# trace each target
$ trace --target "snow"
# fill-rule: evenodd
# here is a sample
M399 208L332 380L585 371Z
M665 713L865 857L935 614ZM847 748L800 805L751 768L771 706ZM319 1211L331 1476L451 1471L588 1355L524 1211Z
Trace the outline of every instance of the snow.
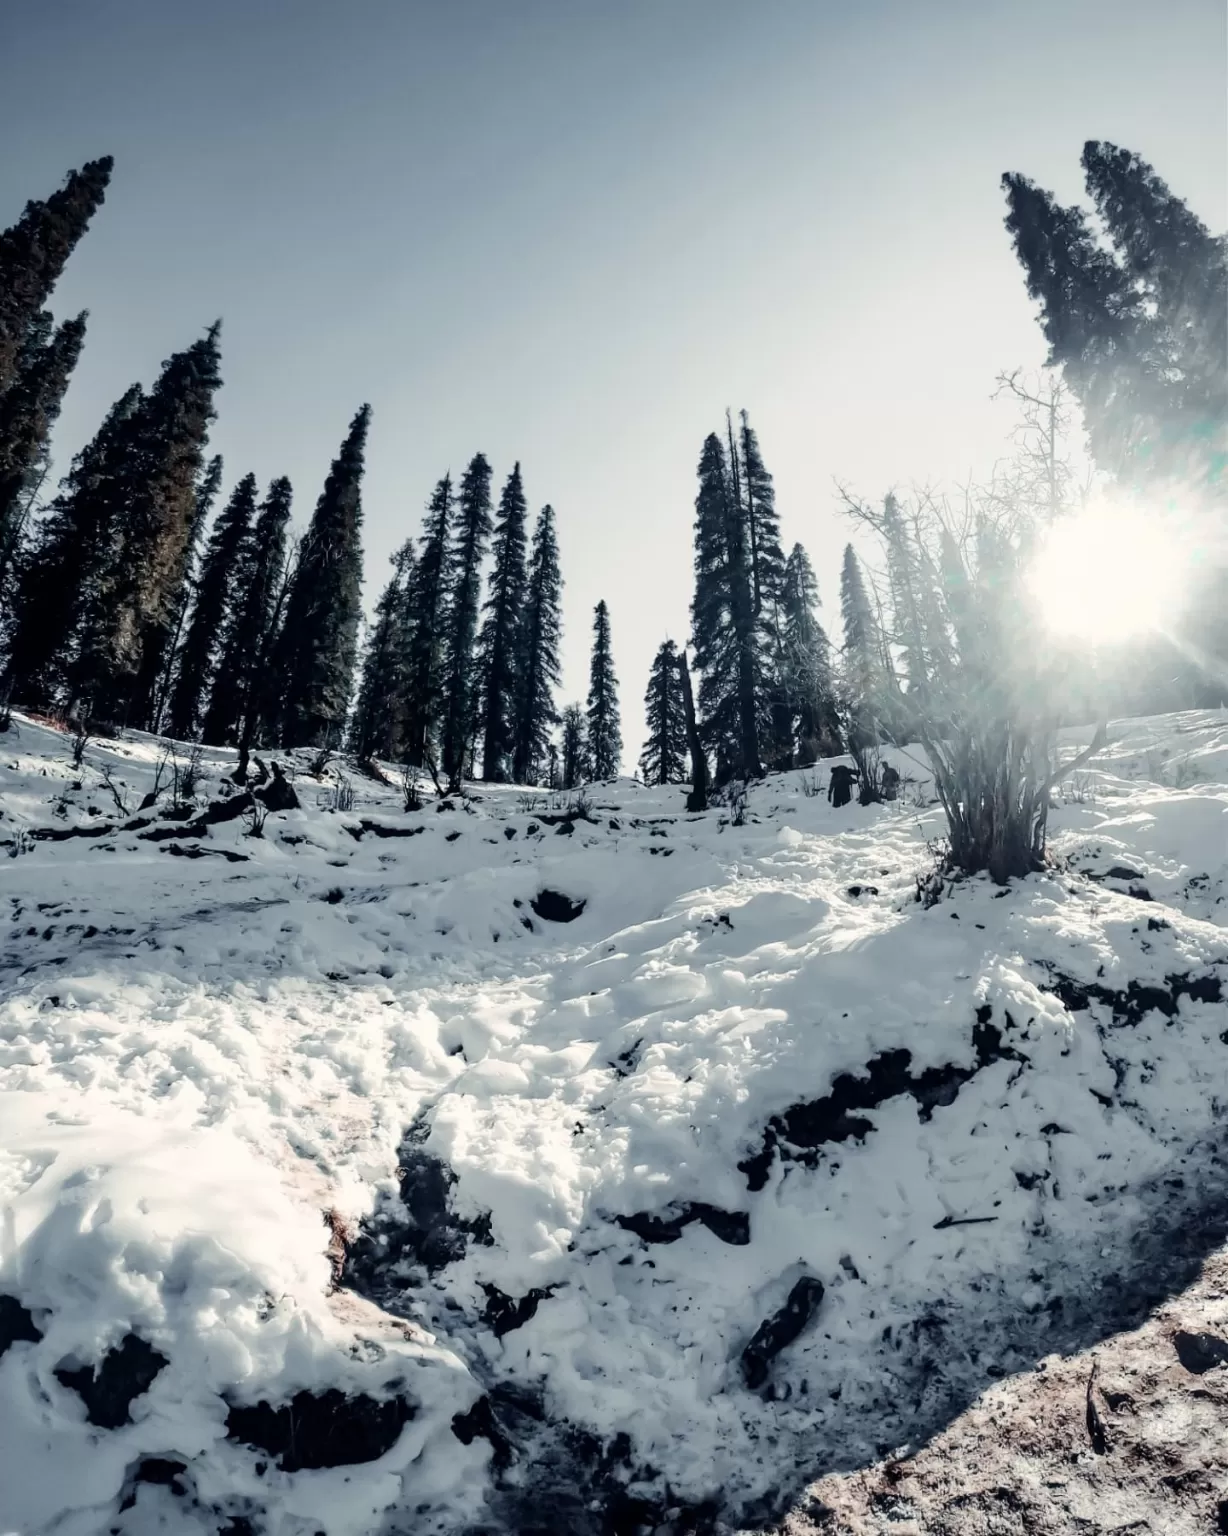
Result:
M682 792L623 780L593 789L587 816L568 815L567 799L479 785L471 799L405 812L397 789L355 777L353 809L334 811L336 771L313 780L306 753L289 761L303 809L270 815L259 839L237 817L193 838L164 837L166 800L136 816L162 746L150 737L91 742L76 769L68 737L22 716L0 743L0 837L8 923L0 938L0 1291L28 1308L42 1339L15 1342L0 1358L0 1532L220 1532L240 1516L271 1536L500 1528L546 1463L524 1442L518 1490L482 1436L460 1438L452 1420L507 1389L538 1402L538 1436L561 1424L625 1447L614 1476L666 1506L718 1498L735 1517L809 1476L899 1444L946 1399L1044 1355L1051 1297L1096 1288L1183 1199L1164 1180L1206 1180L1223 1112L1228 1011L1205 986L1155 1007L1171 979L1223 976L1228 905L1228 714L1208 712L1118 723L1106 753L1066 787L1052 827L1063 866L1001 892L987 881L962 881L928 909L914 899L941 823L915 750L893 758L909 783L899 804L832 809L805 771L752 786L745 826L720 809L688 817ZM226 1433L229 1408L328 1390L410 1402L414 1415L378 1460L295 1472ZM408 1148L450 1170L456 1253L432 1271L394 1254L332 1289L329 1224L378 1239L408 1220L398 1168ZM757 1180L739 1166L765 1151L765 1130L902 1049L914 1084L929 1069L962 1074L934 1104L899 1089L855 1114L862 1130L812 1147L769 1148ZM118 1429L98 1428L56 1370L96 1364L133 1333L168 1361ZM766 1389L744 1385L740 1352L805 1275L825 1287L817 1313L775 1360ZM497 1334L486 1310L491 1293L538 1300L528 1319ZM132 1480L143 1456L185 1463L181 1492ZM917 1319L960 1319L917 1377ZM220 797L233 755L206 751L199 804ZM548 889L585 905L572 922L543 920L532 905ZM646 1241L624 1218L685 1219L673 1241ZM1150 987L1127 1025L1107 998ZM983 1052L973 1031L981 1009L1006 1052Z

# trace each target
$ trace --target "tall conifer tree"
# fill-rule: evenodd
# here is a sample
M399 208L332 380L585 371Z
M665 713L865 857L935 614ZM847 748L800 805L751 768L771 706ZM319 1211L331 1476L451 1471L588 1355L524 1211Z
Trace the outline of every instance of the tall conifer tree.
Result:
M44 201L29 201L18 223L0 234L0 395L12 386L27 337L73 250L103 199L114 161L108 155L70 173L64 186Z
M362 558L361 534L362 524L361 489L365 446L371 415L369 404L357 412L327 478L302 545L284 616L286 670L281 739L286 747L340 745L353 683L361 608Z
M577 788L589 777L590 773L585 712L577 702L566 706L562 712L561 723L562 746L561 751L561 787L566 790Z
M161 672L150 714L150 728L156 732L161 729L175 676L176 664L196 584L200 546L205 526L221 488L223 473L222 455L214 455L207 464L198 482L184 564L184 576L176 594L173 614L162 650Z
M782 593L785 692L796 727L798 754L803 762L813 762L818 755L833 755L840 750L839 712L836 700L828 638L818 619L819 596L816 578L804 547L796 542L787 560Z
M365 649L361 679L350 726L349 749L361 762L378 757L396 762L403 754L406 716L406 684L413 637L412 595L414 590L415 561L412 540L407 540L393 558L393 575L379 598Z
M505 782L509 775L514 742L516 702L520 690L521 630L526 598L526 528L527 506L522 484L520 465L516 463L503 489L494 528L493 560L479 649L483 752L483 779L488 782Z
M519 684L514 725L513 778L516 783L537 783L549 759L552 730L559 718L554 702L554 691L560 682L561 604L562 581L553 510L548 504L541 510L536 523L529 566L528 593L521 631L521 654L518 666Z
M640 770L646 784L661 785L686 782L688 746L682 683L676 645L672 640L665 640L659 648L653 662L645 698L646 716L649 734L640 757Z
M587 705L587 741L590 771L595 779L604 780L616 777L620 771L622 747L617 680L613 664L609 611L603 599L595 607L593 630L594 637L590 668L590 684Z
M406 762L424 767L440 719L446 656L444 641L450 591L449 556L454 500L450 476L445 475L437 484L430 499L414 579L413 606L415 618L407 676L406 713L404 750Z
M462 781L477 720L477 667L474 647L479 613L481 567L491 529L491 467L480 452L470 461L460 484L456 532L449 556L449 605L445 633L445 697L441 736L442 765L449 786L457 789Z
M233 611L243 597L238 585L244 548L249 538L256 509L256 477L250 473L240 480L210 532L196 585L191 617L177 661L175 684L170 697L167 729L175 739L192 739L197 735L225 642L225 633Z
M293 495L288 478L274 479L260 507L252 534L241 551L236 576L236 598L224 636L224 644L204 726L204 739L214 744L239 745L244 774L247 754L268 711L276 684L270 669L271 650L280 618L278 603L283 599L287 532Z
M847 545L844 554L841 579L841 605L844 636L843 673L850 723L850 734L866 745L877 741L885 705L884 652L882 632L867 589L859 562L852 546Z

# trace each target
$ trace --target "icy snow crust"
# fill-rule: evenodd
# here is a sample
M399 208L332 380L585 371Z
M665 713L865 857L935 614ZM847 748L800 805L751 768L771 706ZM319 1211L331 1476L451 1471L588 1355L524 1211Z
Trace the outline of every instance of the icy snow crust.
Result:
M353 809L291 759L302 810L271 815L259 839L238 818L175 837L165 799L136 817L161 746L149 737L92 743L74 770L69 737L20 716L0 744L0 855L7 926L0 934L0 1293L26 1310L10 1344L0 1303L0 1532L260 1533L705 1529L761 1518L801 1483L931 1432L996 1378L1130 1320L1194 1212L1224 1197L1223 1108L1227 1096L1228 716L1220 711L1117 724L1107 754L1069 787L1053 822L1068 868L1012 887L964 881L929 908L914 899L939 822L917 754L898 754L908 803L834 811L820 794L829 764L752 787L747 825L682 813L682 790L598 785L587 820L511 788L477 787L475 799L406 813L397 790L355 776ZM376 1460L284 1470L295 1459L227 1433L231 1410L330 1390L404 1407L405 1427ZM115 1429L88 1422L83 1395L60 1376L103 1363L132 1334L166 1361ZM741 1353L804 1278L819 1304L751 1391ZM585 905L573 922L543 921L531 904L547 888ZM207 754L199 803L220 796L230 754ZM867 1107L866 1080L895 1088Z

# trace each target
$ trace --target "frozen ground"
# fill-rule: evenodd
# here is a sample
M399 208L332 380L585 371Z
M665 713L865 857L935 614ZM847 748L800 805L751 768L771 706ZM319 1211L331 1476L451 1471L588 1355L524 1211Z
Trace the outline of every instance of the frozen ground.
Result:
M209 752L190 812L153 790L158 741L91 742L75 769L68 737L19 716L0 746L0 1088L0 1417L0 1532L295 1536L400 1533L704 1531L772 1523L798 1488L932 1436L997 1380L1136 1324L1224 1238L1228 938L1228 714L1204 713L1119 723L1104 758L1070 784L1053 824L1065 867L1003 891L971 880L927 906L914 899L941 825L915 757L905 804L833 810L819 794L828 765L754 786L742 827L723 809L687 818L680 791L599 785L585 814L509 788L407 813L396 787L309 773L309 754L287 761L302 808L269 814L259 837L222 802L231 755Z

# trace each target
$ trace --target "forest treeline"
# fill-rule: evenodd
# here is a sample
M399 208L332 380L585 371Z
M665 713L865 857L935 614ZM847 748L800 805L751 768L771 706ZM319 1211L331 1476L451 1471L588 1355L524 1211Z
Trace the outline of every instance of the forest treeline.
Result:
M102 728L127 726L239 749L241 778L253 750L312 746L410 766L453 788L467 778L563 787L616 775L624 758L610 614L604 601L594 611L588 700L559 707L563 583L555 514L548 504L531 516L519 463L498 485L483 453L433 486L419 529L397 549L362 643L362 478L371 407L356 411L305 526L296 533L290 481L228 480L207 445L222 368L220 322L122 394L57 485L50 483L50 437L87 332L87 313L56 322L46 308L57 280L103 201L113 168L108 158L86 164L0 238L0 724L12 706ZM647 680L642 776L651 783L742 780L851 749L872 796L876 745L949 733L974 672L981 699L1004 687L1024 631L1005 636L1021 559L1040 527L1070 510L1076 494L1057 430L1073 398L1098 469L1134 494L1179 495L1222 508L1226 478L1228 295L1224 247L1138 155L1092 141L1082 157L1094 218L1015 174L1005 175L1006 223L1050 347L1051 385L1033 393L1009 380L1029 433L1021 468L979 495L960 523L926 498L850 504L882 558L868 570L849 544L841 567L838 637L825 632L814 570L802 544L783 547L773 481L747 413L728 414L699 451L690 645L663 640ZM1209 562L1206 591L1194 595L1179 659L1160 658L1161 706L1218 701L1224 679L1205 659L1226 654L1222 569Z

